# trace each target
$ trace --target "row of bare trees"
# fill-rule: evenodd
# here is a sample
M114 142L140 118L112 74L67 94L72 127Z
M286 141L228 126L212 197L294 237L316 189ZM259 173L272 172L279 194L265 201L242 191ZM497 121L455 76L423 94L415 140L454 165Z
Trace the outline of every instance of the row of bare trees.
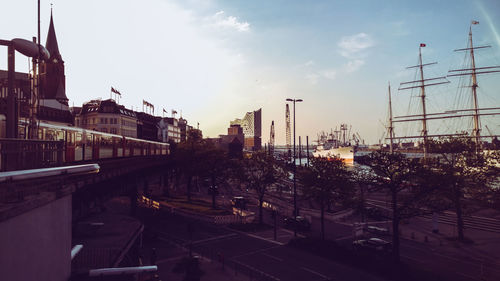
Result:
M393 237L393 256L399 262L400 230L400 222L414 217L446 210L452 210L456 212L456 223L459 242L465 240L464 229L464 214L468 214L478 208L493 208L500 209L500 152L486 151L477 154L475 143L468 139L448 139L434 142L430 147L431 155L426 159L411 159L402 154L378 151L372 153L365 158L364 162L371 170L358 169L350 172L340 159L329 160L324 158L316 158L312 160L311 166L302 169L299 178L303 186L304 195L316 201L320 207L321 215L321 237L324 238L324 215L325 207L331 204L355 207L362 206L366 195L364 191L380 192L385 193L390 202L391 213L386 217L392 220Z
M401 221L417 216L452 209L457 215L457 226L458 240L464 241L464 216L478 208L500 208L499 166L500 157L498 152L489 152L477 153L475 143L468 139L448 139L434 142L430 144L431 157L424 159L410 159L399 153L375 152L366 157L363 163L371 169L348 169L340 159L313 158L309 166L299 169L297 175L304 197L315 201L319 207L321 215L321 238L325 237L324 217L327 207L333 205L349 208L359 208L363 203L367 191L385 193L390 202L391 213L387 217L392 220L394 257L399 261L399 230ZM193 181L199 179L208 184L211 191L213 208L216 208L217 189L232 189L244 187L255 192L259 203L259 223L263 221L263 203L270 187L288 175L287 167L265 152L255 152L245 157L235 158L202 138L196 131L191 131L187 142L179 144L172 153L172 163L170 167L174 180L185 182L187 199L191 200Z

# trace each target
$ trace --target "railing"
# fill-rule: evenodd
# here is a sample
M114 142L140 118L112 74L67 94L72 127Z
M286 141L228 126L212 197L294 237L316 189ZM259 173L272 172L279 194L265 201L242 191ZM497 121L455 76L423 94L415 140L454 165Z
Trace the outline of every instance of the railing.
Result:
M0 139L0 172L9 171L20 170L58 166L62 165L63 159L64 145L63 141L26 140L26 139Z
M100 168L99 164L84 164L86 165L67 166L61 167L21 170L2 172L0 174L0 204L5 203L15 203L20 202L31 196L40 194L43 192L56 192L62 190L64 187L62 183L68 183L71 179L75 179L80 176L99 172Z

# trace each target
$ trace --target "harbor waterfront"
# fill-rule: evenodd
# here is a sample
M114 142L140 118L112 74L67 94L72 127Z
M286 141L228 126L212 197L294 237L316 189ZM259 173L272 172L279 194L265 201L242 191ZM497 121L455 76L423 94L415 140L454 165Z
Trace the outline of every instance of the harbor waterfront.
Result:
M500 75L500 2L495 0L461 1L285 1L206 1L152 0L139 3L119 0L95 1L34 0L1 3L0 74L0 281L150 281L173 280L206 281L360 281L500 281Z

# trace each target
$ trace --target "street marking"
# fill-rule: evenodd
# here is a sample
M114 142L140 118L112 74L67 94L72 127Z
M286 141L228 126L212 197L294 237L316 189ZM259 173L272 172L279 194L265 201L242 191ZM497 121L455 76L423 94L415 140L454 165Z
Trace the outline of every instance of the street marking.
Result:
M198 244L215 240L218 240L233 237L238 235L235 233L229 233L231 234L224 235L213 237L208 238L195 241L193 241L193 244Z
M294 234L294 232L287 229L279 229L285 232L290 234ZM305 236L299 233L297 233L297 237L304 238L305 238Z
M305 267L301 267L301 269L302 269L318 276L324 279L327 279L328 281L329 277L327 276L322 274L310 269Z
M273 246L271 247L270 247L262 249L257 250L252 252L247 252L249 253L242 254L235 256L232 257L232 259L236 259L241 257L251 255L262 252L272 249L280 247L278 246Z
M350 235L346 236L335 239L335 241L339 241L348 239L353 238L353 235Z
M248 234L248 232L246 235L251 237L266 241L272 243L282 246L286 245L286 243L284 243L272 240L273 239L269 239L256 235L252 234Z
M283 259L277 257L264 253L262 255L266 256L272 259L276 260L280 262L283 262Z
M461 273L457 271L456 272L456 273L464 277L474 280L478 280L477 277L475 277Z
M418 260L405 255L399 255L402 257L409 260L423 264L426 264L424 261Z

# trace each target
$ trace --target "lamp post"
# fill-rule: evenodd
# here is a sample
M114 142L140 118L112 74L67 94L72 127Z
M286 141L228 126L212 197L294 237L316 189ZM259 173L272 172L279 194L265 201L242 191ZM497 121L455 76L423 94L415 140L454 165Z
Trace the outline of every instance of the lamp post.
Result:
M293 166L294 174L293 179L294 199L294 211L293 209L294 220L298 214L297 201L296 184L296 153L295 136L296 132L295 125L295 106L296 102L301 102L304 100L300 99L295 99L287 98L286 101L294 102L293 103ZM294 233L295 238L297 235L297 224L295 224Z
M18 129L17 118L16 98L14 90L15 68L15 50L26 56L31 57L39 57L42 59L48 59L50 56L49 52L42 46L33 42L23 39L16 38L11 40L0 40L0 45L7 46L8 48L8 88L7 95L6 134L6 138L17 138Z

